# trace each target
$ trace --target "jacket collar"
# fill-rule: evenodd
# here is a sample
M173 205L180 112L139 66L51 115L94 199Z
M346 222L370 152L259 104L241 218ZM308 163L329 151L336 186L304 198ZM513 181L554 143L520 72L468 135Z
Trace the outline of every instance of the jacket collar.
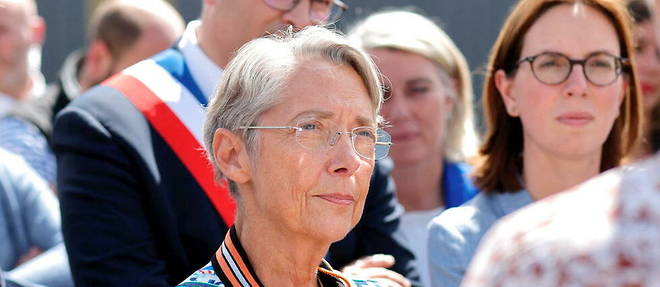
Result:
M224 241L212 259L212 263L214 270L217 275L226 286L238 287L259 286L264 286L259 279L242 246L239 240L234 226L232 226L226 235ZM355 287L353 281L345 277L339 272L333 269L328 262L323 259L317 270L318 278L326 286L332 286Z
M496 213L499 217L507 215L523 207L532 203L533 201L532 197L526 189L521 189L514 192L494 193L494 208L496 209Z

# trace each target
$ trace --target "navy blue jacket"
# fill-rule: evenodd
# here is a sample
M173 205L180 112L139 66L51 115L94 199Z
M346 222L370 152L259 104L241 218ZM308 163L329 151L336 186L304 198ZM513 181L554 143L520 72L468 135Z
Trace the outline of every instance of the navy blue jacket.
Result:
M58 162L58 187L61 203L63 233L76 286L119 286L128 282L133 286L162 286L175 285L208 262L222 241L228 229L200 187L172 150L138 110L118 90L105 86L98 86L77 98L59 114L55 124L53 143ZM362 219L354 230L342 241L331 246L328 259L334 266L339 267L363 256L378 253L394 254L397 262L393 269L414 281L418 276L413 263L413 255L404 245L404 238L398 226L402 210L395 197L393 182L389 176L391 164L387 160L376 165Z

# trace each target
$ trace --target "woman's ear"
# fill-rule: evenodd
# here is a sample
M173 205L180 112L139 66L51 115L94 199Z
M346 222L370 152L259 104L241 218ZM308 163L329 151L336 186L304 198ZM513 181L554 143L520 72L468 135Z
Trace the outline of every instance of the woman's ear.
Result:
M243 141L239 136L227 129L221 128L215 132L212 144L212 152L214 156L215 162L219 167L225 177L239 184L247 182L251 179L250 167L247 152Z
M504 70L500 69L495 72L495 83L496 87L500 94L504 103L508 114L512 117L518 117L519 113L516 100L511 94L512 84L513 80L508 77Z

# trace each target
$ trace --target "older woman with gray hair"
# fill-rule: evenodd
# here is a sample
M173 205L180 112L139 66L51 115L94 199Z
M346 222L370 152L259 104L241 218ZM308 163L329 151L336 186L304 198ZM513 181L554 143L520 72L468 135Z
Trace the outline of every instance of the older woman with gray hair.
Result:
M390 143L388 134L379 129L382 94L375 66L363 51L351 45L342 37L321 27L311 27L294 34L290 32L271 37L254 40L241 48L228 67L209 109L204 131L204 141L217 176L228 180L231 193L237 203L236 221L209 264L191 276L179 286L329 286L394 286L394 282L349 279L331 267L323 258L332 242L342 239L357 223L361 216L375 160L387 156Z

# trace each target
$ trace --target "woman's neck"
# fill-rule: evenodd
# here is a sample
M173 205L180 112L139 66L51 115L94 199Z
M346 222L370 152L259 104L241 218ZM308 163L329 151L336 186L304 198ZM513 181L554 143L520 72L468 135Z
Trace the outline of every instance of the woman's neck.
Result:
M241 223L237 223L236 228L239 239L249 258L260 281L266 286L317 286L317 269L330 244L311 240L304 236L283 232L284 229L271 222L263 222L245 221Z
M398 199L407 211L417 211L434 209L443 206L442 186L441 182L443 171L443 162L442 157L431 157L411 165L395 165L392 175L396 185Z
M573 187L583 182L596 175L600 172L601 154L600 149L592 154L583 156L578 158L562 158L533 146L529 144L530 148L525 149L523 153L523 170L525 185L526 188L534 200L539 200L555 194Z

